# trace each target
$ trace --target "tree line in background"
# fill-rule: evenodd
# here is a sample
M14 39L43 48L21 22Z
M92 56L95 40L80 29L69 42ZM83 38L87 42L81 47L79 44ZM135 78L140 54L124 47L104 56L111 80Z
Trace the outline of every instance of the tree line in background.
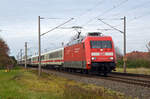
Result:
M15 64L15 58L14 57L10 57L9 54L9 48L5 41L1 38L0 39L0 69L5 68L9 69L12 68Z

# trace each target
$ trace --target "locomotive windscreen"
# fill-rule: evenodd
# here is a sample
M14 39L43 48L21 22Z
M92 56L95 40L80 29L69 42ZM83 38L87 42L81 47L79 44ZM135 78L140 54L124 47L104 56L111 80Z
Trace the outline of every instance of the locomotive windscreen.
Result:
M91 48L112 48L112 42L110 41L90 41Z

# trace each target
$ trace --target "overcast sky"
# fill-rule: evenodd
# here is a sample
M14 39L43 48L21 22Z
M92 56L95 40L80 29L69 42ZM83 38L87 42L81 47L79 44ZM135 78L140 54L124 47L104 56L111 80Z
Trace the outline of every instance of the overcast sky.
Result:
M6 41L10 48L11 55L16 56L20 49L24 49L24 42L28 42L29 50L28 48L29 54L33 54L38 51L37 41L38 35L38 16L45 17L41 21L41 29L42 33L72 18L76 18L75 19L61 27L65 28L75 26L81 26L83 27L82 31L84 36L85 32L97 31L101 31L104 35L108 35L112 36L116 46L122 51L123 49L123 36L119 31L114 30L105 31L100 29L112 29L101 22L97 20L99 18L117 28L123 31L123 20L119 19L125 16L127 17L127 52L136 51L134 50L143 51L147 51L145 46L150 40L150 0L42 0L1 0L0 5L0 29L3 32L0 32L0 36ZM77 33L72 29L65 29L59 28L47 34L42 37L42 50L47 49L52 49L56 48L60 46L62 42L67 42L71 37ZM57 19L50 19L52 18L59 18Z

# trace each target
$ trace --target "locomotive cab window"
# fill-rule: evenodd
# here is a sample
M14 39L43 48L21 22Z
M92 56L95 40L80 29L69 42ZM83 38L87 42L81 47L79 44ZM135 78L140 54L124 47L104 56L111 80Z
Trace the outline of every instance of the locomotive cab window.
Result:
M112 42L110 41L90 41L91 48L112 48Z

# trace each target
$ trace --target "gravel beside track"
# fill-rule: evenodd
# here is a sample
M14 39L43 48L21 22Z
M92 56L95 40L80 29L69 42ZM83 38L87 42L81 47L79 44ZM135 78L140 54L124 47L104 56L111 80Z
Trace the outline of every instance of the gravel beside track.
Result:
M98 77L88 76L80 74L78 75L64 72L60 72L53 70L44 70L46 69L42 70L42 71L50 74L54 74L55 75L64 77L68 79L76 81L85 83L90 84L94 84L100 86L104 86L106 88L120 92L128 96L137 97L139 98L137 99L150 99L150 88L141 86L134 84L129 84L122 82L116 81L118 80L114 81L110 79L113 79L109 77ZM115 80L115 77L114 78Z

